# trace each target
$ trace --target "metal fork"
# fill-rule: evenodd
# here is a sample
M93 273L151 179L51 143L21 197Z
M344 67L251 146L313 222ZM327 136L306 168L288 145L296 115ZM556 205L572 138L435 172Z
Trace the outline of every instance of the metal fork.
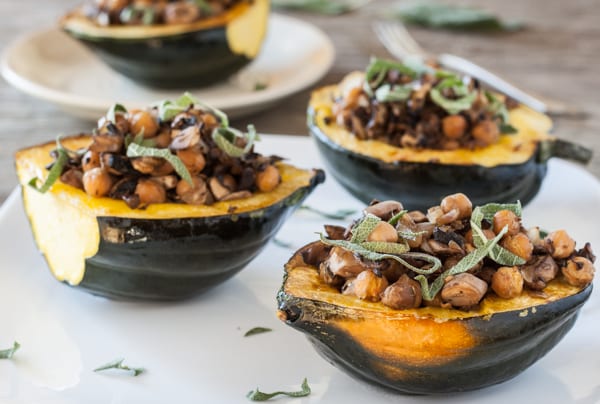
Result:
M556 116L581 117L587 115L584 111L560 101L544 99L529 94L486 69L470 61L458 56L444 53L434 56L427 53L412 37L403 24L393 21L378 21L373 24L373 30L386 49L395 57L399 59L416 58L420 60L435 59L441 66L475 78L490 87L505 94L514 99L540 112Z

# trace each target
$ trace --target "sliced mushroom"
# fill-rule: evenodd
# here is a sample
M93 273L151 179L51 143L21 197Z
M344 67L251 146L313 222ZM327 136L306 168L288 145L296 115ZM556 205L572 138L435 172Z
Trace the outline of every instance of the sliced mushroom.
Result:
M200 129L196 126L190 126L180 131L178 135L173 138L169 147L173 150L181 150L190 148L195 146L199 144L201 140Z
M242 190L240 191L232 192L220 200L223 201L227 201L239 199L248 198L252 196L251 192L246 190Z
M363 214L372 214L376 216L385 221L387 221L395 215L403 210L403 205L397 201L389 200L387 201L377 202L369 206L363 210Z
M78 169L74 168L70 168L63 173L60 177L60 181L64 183L72 186L79 189L83 189L83 172Z
M355 277L361 272L365 270L365 267L360 258L353 253L340 247L333 247L331 250L329 255L324 262L328 268L334 275L338 275L347 278Z
M324 225L324 228L328 238L332 240L343 240L346 229L345 228L341 226L329 225Z
M133 168L129 158L124 155L116 153L107 153L105 152L100 154L101 166L106 169L112 174L117 176L131 174L133 173Z
M168 190L176 188L177 185L179 180L178 180L177 176L173 175L162 175L164 176L159 176L153 177L154 180L160 183Z
M547 285L547 283L554 279L558 275L559 268L554 259L549 255L535 257L533 261L521 267L521 271L525 285L530 289L535 290L543 290Z
M123 147L124 143L124 137L118 133L106 133L102 134L97 134L93 136L93 141L88 150L99 153L102 152L116 153L121 151Z
M194 205L211 204L215 201L208 187L206 181L202 177L196 176L193 179L193 186L184 180L180 180L176 188L176 193L181 200L188 204Z
M358 274L356 278L347 281L342 290L342 293L346 295L353 295L361 299L375 302L380 300L381 293L385 290L388 285L388 281L385 277L376 275L372 270L365 270Z
M216 177L211 177L209 180L209 187L216 200L222 200L230 194L233 191L226 186Z
M462 273L452 277L446 282L441 292L441 296L444 301L450 303L452 306L465 309L478 304L481 300L487 291L488 287L487 283L481 279L469 273Z

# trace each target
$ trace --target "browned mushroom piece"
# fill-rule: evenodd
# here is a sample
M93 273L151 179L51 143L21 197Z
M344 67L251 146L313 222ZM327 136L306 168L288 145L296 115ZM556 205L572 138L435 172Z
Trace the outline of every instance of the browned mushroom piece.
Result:
M404 274L395 282L387 287L383 292L381 296L381 302L385 305L395 309L401 310L413 308L418 308L422 302L422 293L420 284L416 281Z
M558 230L549 234L545 239L545 241L552 256L557 259L567 258L574 252L575 248L575 242L568 234L565 230Z
M205 180L202 177L196 176L193 179L193 185L184 180L179 181L176 188L176 193L179 198L186 203L192 205L213 204L214 199Z
M230 194L231 194L232 190L226 186L216 177L211 177L208 182L210 190L217 201L218 200L222 200Z
M79 189L83 189L83 173L81 170L74 168L70 168L63 173L60 177L60 181L66 184L70 185Z
M568 260L565 265L560 268L567 282L572 285L578 287L583 287L589 284L593 281L595 269L592 262L586 258L580 256L576 256Z
M596 257L593 252L591 246L591 245L588 241L584 246L584 247L577 251L575 255L583 257L589 260L590 262L595 263Z
M427 216L422 212L418 210L414 210L416 211L411 211L406 214L412 219L414 223L423 223L428 221Z
M551 280L552 280L558 275L559 268L554 259L549 255L544 255L542 256L536 256L533 261L524 265L520 268L524 283L527 288L534 290L543 290Z
M372 214L376 216L385 221L387 221L400 212L404 209L402 204L397 201L390 200L386 201L378 202L372 204L363 210L363 214Z
M192 2L174 2L166 5L164 12L164 19L167 24L185 24L190 23L194 21L200 17L200 12L197 6Z
M450 278L445 284L441 292L441 296L444 302L450 303L454 307L466 309L478 304L486 293L488 288L487 283L481 279L469 273L461 273Z
M129 5L131 0L96 0L95 2L100 9L110 12L117 12Z
M328 238L332 240L343 240L346 229L345 227L333 225L324 225L324 228Z
M132 165L129 159L125 156L121 154L115 153L109 153L105 152L100 154L100 165L105 169L112 175L121 176L121 175L130 174L134 172Z
M513 267L499 267L492 277L491 286L492 290L500 297L506 299L510 299L520 295L522 293L524 281L521 273L518 268L513 266Z
M228 194L228 195L221 199L221 201L227 201L239 199L247 198L253 195L252 194L251 192L246 190L242 190L240 191L232 192Z
M167 161L161 158L155 157L144 156L131 159L131 163L134 169L140 173L149 175L160 176L169 174L174 171L172 165Z
M168 190L176 188L177 185L179 180L178 179L176 175L165 175L161 176L157 176L153 177L154 180L162 184L164 188Z
M305 246L299 251L305 264L310 265L317 267L326 259L329 254L331 247L323 243L319 242L314 242Z
M344 278L338 275L334 275L329 269L328 266L323 263L321 263L318 267L319 278L324 282L329 285L340 288L344 284L345 280Z
M349 251L337 246L332 248L327 258L324 262L328 268L334 275L338 275L345 278L351 278L356 276L365 269L365 268L360 258L350 251Z
M110 120L105 116L99 119L97 125L98 133L101 134L109 133L116 134L123 136L130 132L129 122L126 117L123 113L116 113L114 122Z
M93 152L99 153L104 152L116 153L122 151L124 144L124 137L117 133L109 133L97 134L93 137L93 141L89 148Z
M188 149L197 145L201 142L201 137L200 130L198 126L190 126L180 131L174 138L173 136L170 146L171 150L179 150Z
M380 295L385 290L388 285L388 281L385 277L376 275L372 270L364 270L357 275L357 277L346 281L342 289L342 293L348 295L353 295L361 299L375 302L381 299Z

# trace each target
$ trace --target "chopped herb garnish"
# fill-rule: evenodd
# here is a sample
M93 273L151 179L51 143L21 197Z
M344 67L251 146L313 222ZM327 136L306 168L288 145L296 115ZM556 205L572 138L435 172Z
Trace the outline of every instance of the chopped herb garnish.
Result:
M261 91L266 89L267 88L267 84L263 82L256 82L254 86L254 91Z
M20 344L18 342L14 341L13 346L12 348L4 349L5 350L0 350L0 359L12 359L16 351L20 348Z
M390 70L395 70L412 78L416 78L418 76L418 72L417 72L405 64L401 62L391 60L376 58L371 58L370 63L366 69L365 78L367 83L374 89L378 88L381 84Z
M290 397L305 397L309 395L311 391L306 378L302 381L301 390L297 391L288 392L282 391L278 391L271 393L267 393L261 392L258 388L247 393L247 398L253 401L266 401L279 395L282 395Z
M372 0L272 0L271 3L275 9L276 8L302 11L328 15L338 15L350 12L365 5Z
M375 97L377 101L382 103L389 102L395 102L404 101L408 99L412 91L412 88L407 86L397 85L384 84L379 87L375 92Z
M477 96L477 92L471 92L456 99L450 99L443 96L440 89L436 88L431 89L430 94L431 100L452 115L471 108L471 107Z
M274 331L270 328L262 327L254 327L246 332L243 337L247 337L255 335L269 332Z
M254 143L259 137L253 125L248 125L248 133L243 133L233 128L225 127L216 128L212 134L212 138L220 149L230 156L239 158L246 154L251 150ZM235 139L239 137L245 139L246 144L243 148L235 145Z
M124 358L120 358L94 369L94 372L105 371L103 370L113 369L122 370L132 372L133 376L137 376L145 372L145 368L134 368L124 365L123 364Z
M403 216L408 212L407 210L403 210L393 216L388 220L388 223L394 226L395 226L402 217Z
M155 157L164 159L171 164L179 176L193 186L193 180L188 170L182 161L168 149L161 149L139 145L135 143L131 143L127 148L127 157L131 158L140 157Z
M381 220L380 218L372 214L368 213L357 223L353 226L352 231L352 236L350 240L351 243L360 243L364 242L377 226Z
M67 164L69 159L69 153L70 151L63 147L60 141L60 136L56 141L57 146L55 150L57 154L56 160L54 161L46 179L43 184L39 188L37 185L40 179L36 177L31 179L27 184L32 187L41 193L47 192L52 186L61 176L64 168Z
M353 209L339 209L335 211L331 212L326 212L308 205L303 205L299 208L302 210L306 210L321 216L325 218L336 220L344 220L350 216L355 214L358 212Z

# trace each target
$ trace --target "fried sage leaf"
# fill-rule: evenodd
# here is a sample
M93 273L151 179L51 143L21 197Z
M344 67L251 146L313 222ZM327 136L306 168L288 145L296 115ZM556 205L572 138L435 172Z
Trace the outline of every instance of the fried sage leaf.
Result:
M295 10L327 15L339 15L353 11L369 3L372 0L272 0L271 3L274 8L282 9Z
M20 348L20 344L16 341L15 340L12 347L4 350L0 350L0 359L12 359L16 351Z
M57 146L55 150L57 154L57 157L52 166L44 183L39 187L37 185L40 180L36 177L32 178L27 184L32 187L41 193L47 192L52 186L61 176L64 168L67 164L69 159L69 151L65 148L64 148L60 142L60 136L56 141Z
M302 383L300 391L293 391L289 392L283 391L278 391L271 393L267 393L261 392L258 388L247 393L247 398L253 401L266 401L277 396L282 395L295 398L298 397L306 397L312 392L305 377Z
M133 142L127 148L127 157L131 158L140 157L156 157L164 159L171 164L179 176L187 182L193 185L193 180L187 168L181 160L168 149L162 149L142 146Z
M243 337L247 337L255 335L269 332L274 331L270 328L264 327L254 327L246 332Z
M133 368L123 364L124 358L120 358L94 369L94 372L104 371L105 370L112 369L123 370L129 372L131 372L134 377L139 375L146 371L144 368Z

